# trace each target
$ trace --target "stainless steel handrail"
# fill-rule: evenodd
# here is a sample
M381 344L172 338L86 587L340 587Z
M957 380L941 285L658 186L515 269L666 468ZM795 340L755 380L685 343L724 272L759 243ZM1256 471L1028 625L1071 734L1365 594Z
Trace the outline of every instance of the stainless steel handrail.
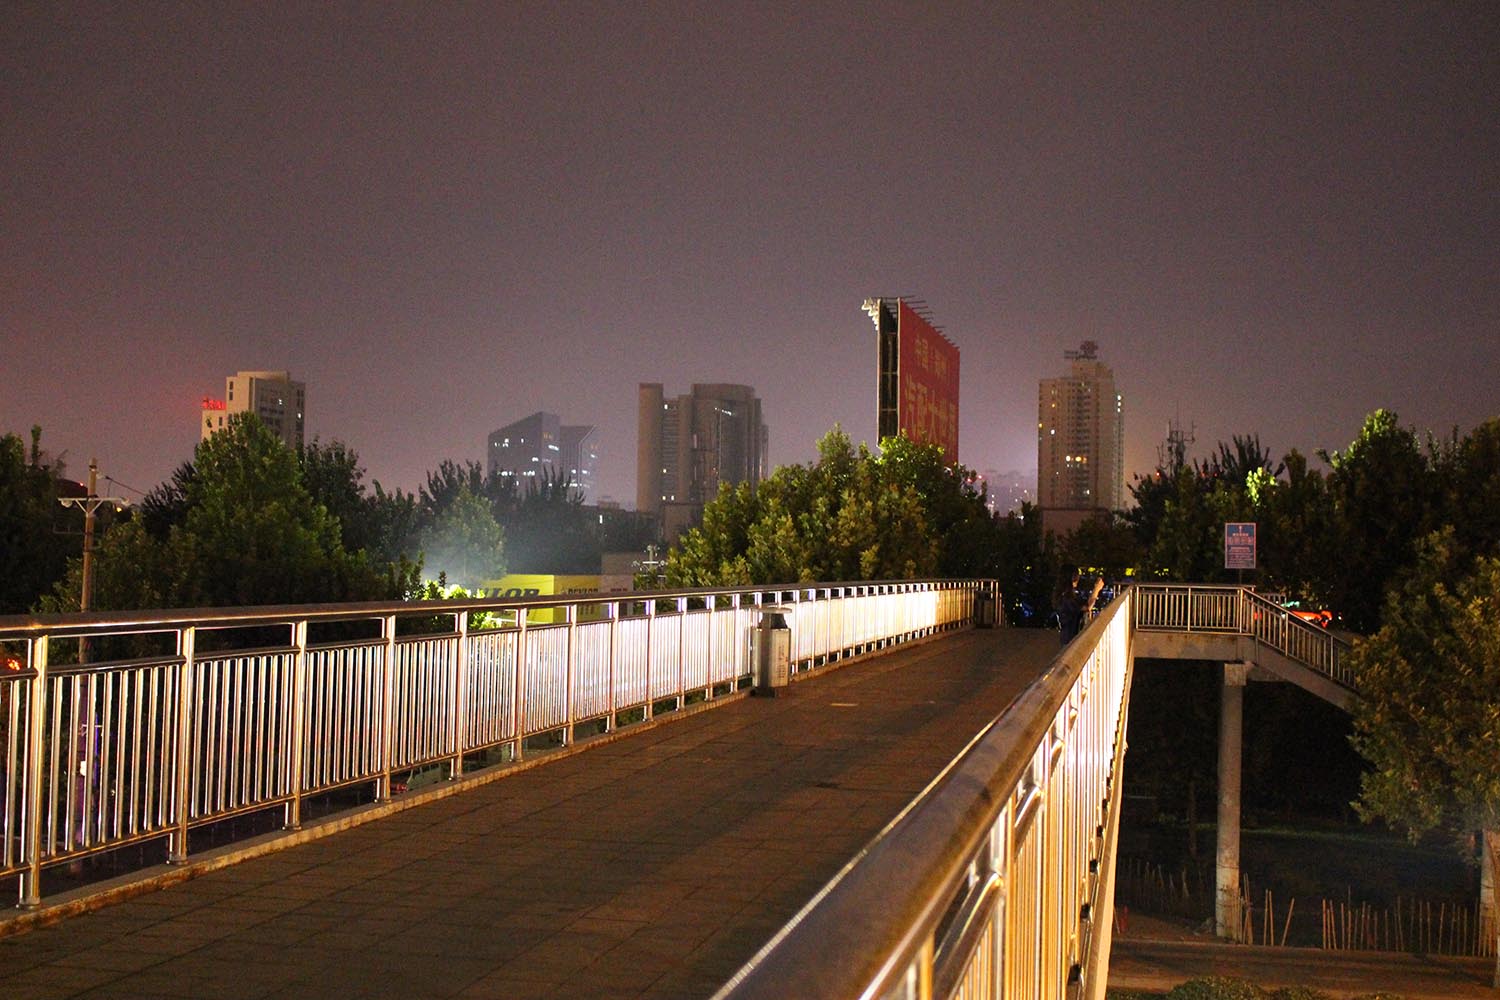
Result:
M352 784L371 783L379 800L393 795L394 778L418 769L443 766L451 778L463 772L465 756L500 747L519 760L528 737L554 731L571 743L578 724L595 720L612 730L626 711L650 717L654 707L740 689L750 672L748 633L764 603L790 607L795 672L969 622L975 593L994 581L930 580L791 585L539 597L0 617L0 648L19 660L19 670L0 666L0 877L19 875L19 905L38 905L42 868L144 840L167 838L169 859L185 860L193 827L250 811L282 807L287 828L298 826L305 797ZM149 655L103 662L58 663L67 641L88 635L95 657L110 650L109 637L160 636ZM285 640L249 632L254 648L223 649L203 640L212 632L268 626L286 629ZM310 624L377 622L379 635L308 642ZM421 634L397 635L401 619L449 617ZM470 630L467 618L476 610L498 613L501 627ZM555 624L529 619L548 608L557 609Z
M989 725L907 811L877 837L716 995L716 1000L743 1000L966 997L1057 998L1076 988L1102 997L1112 902L1111 860L1116 832L1129 674L1130 598L1129 590L1097 618L1007 710Z

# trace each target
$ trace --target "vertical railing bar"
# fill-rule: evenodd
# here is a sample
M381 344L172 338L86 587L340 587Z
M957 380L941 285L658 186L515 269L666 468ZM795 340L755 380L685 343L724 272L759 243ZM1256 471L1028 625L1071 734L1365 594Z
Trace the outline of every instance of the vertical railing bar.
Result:
M608 731L614 731L617 726L617 714L618 696L616 688L617 678L618 637L621 602L617 600L608 603L610 619L607 672L608 676Z
M460 778L463 773L463 760L468 738L467 712L471 667L473 660L468 625L468 613L461 611L456 613L457 637L452 678L452 701L453 709L449 720L454 750L450 772L450 779Z
M83 678L75 673L64 682L63 689L71 691L71 696L58 701L59 713L65 701L69 712L68 724L63 727L61 713L58 717L58 732L66 742L66 769L54 791L63 797L62 811L63 815L61 853L70 853L76 844L78 803L73 791L73 784L77 779L79 768L78 726Z
M687 661L686 650L686 631L688 604L687 598L680 597L675 599L678 620L677 649L677 687L676 702L679 709L685 706Z
M19 879L19 906L30 909L40 906L40 892L42 852L42 803L44 783L43 766L45 750L44 734L50 636L43 634L30 641L28 648L29 666L33 672L28 708L27 749L23 855L28 866Z
M656 613L656 599L648 598L645 603L646 616L645 641L645 682L643 720L648 722L653 716L653 694L652 667Z
M117 673L105 678L106 711L104 715L107 725L100 751L101 767L107 751L112 759L113 767L102 772L100 778L102 787L107 779L111 790L109 809L101 809L101 840L120 835L126 795L121 777L124 773L126 720L129 680L138 674L139 667L127 672ZM116 686L120 691L116 698Z
M394 749L394 698L396 659L396 616L391 614L382 617L385 643L385 654L381 679L381 715L379 731L380 744L377 748L377 756L379 776L376 785L376 801L386 801L392 797L392 764Z
M705 677L706 683L705 700L713 700L716 683L715 648L715 636L717 629L717 615L716 596L711 594L705 597L705 607L707 630L705 645Z
M563 730L563 746L572 745L575 738L575 728L573 686L575 674L577 638L577 620L578 604L570 603L565 606L566 633L565 638L563 712L564 729Z
M145 779L143 761L155 758L144 754L142 744L145 734L143 723L143 706L148 678L155 678L156 670L137 670L132 677L133 692L128 730L132 734L129 770L131 777L126 828L130 835L138 834L148 820L149 812L145 797L149 792L150 782Z
M284 811L284 826L291 831L301 828L305 762L306 758L305 734L308 712L308 666L307 644L308 620L300 619L292 624L292 640L295 651L293 656L291 686L287 765L290 770L289 781L291 796Z
M189 748L192 744L192 679L196 661L195 654L196 626L187 626L177 630L178 654L181 658L178 683L178 712L175 757L176 766L173 808L174 829L169 837L168 852L168 864L179 864L187 861L190 812L188 801L190 769Z
M525 696L525 670L528 620L527 609L523 606L515 610L517 625L514 656L515 682L515 696L512 707L514 722L513 732L514 740L513 759L518 762L524 758L524 738L525 714L523 700Z

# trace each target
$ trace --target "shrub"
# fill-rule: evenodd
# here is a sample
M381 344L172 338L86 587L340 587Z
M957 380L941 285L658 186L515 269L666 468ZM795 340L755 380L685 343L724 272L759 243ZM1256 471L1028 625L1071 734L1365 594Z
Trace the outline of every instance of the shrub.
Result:
M1270 994L1251 983L1243 980L1213 976L1184 982L1171 990L1166 996L1168 1000L1269 1000Z

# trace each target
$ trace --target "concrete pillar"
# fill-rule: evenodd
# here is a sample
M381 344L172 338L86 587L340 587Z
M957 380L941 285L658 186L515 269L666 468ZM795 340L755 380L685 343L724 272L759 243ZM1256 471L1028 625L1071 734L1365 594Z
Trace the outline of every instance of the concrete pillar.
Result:
M1219 937L1240 940L1243 932L1239 900L1240 878L1240 811L1242 748L1243 697L1249 665L1242 663L1225 663L1222 689L1218 757L1218 783L1215 929Z

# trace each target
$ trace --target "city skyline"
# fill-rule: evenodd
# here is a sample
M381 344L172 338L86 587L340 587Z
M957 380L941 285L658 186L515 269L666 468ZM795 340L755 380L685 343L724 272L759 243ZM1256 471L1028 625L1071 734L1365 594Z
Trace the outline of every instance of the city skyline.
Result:
M310 388L307 437L346 442L385 486L414 489L443 458L483 461L486 435L514 414L548 410L603 428L633 428L638 382L752 384L773 416L772 465L813 460L816 440L837 421L857 441L875 442L877 357L862 300L873 294L921 296L963 354L959 460L971 468L1030 469L1035 461L1033 393L1066 347L1097 340L1130 402L1125 475L1149 471L1172 418L1195 430L1199 452L1234 434L1256 433L1272 452L1345 448L1376 406L1438 435L1500 414L1500 268L1493 233L1500 230L1500 7L1464 3L1427 7L1033 9L828 7L786 19L749 5L631 10L388 7L351 13L230 3L212 10L123 8L89 14L19 3L0 13L4 36L0 304L7 377L0 389L0 433L39 425L78 477L92 455L115 481L148 491L191 455L201 397L230 371L290 370ZM599 493L630 503L637 442L612 430L602 442Z

